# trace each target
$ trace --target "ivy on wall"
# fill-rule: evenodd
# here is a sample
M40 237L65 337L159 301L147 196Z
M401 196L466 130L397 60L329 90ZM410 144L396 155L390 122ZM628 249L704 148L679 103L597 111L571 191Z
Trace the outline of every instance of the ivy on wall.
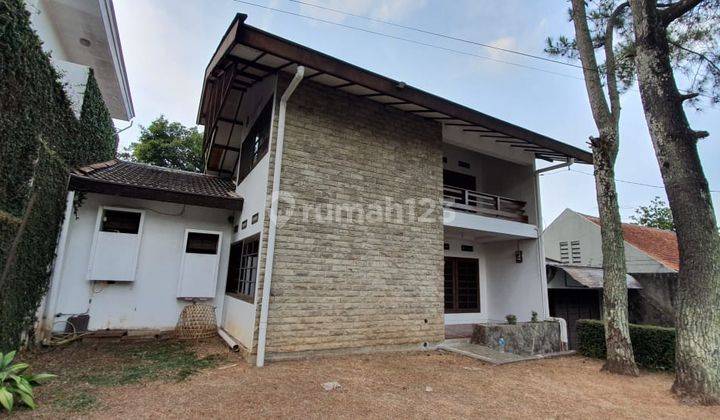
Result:
M80 119L76 118L57 72L41 47L41 42L33 30L23 0L0 0L0 109L0 351L5 352L18 347L22 332L31 326L38 306L47 289L58 235L64 213L68 171L73 166L112 159L115 153L116 138L111 119L103 101L93 74L89 73Z
M105 161L111 159L115 156L117 145L115 130L108 110L102 98L101 91L94 76L94 72L91 68L86 86L79 122L84 144L80 147L75 146L78 151L85 154L80 159L85 162L96 162Z

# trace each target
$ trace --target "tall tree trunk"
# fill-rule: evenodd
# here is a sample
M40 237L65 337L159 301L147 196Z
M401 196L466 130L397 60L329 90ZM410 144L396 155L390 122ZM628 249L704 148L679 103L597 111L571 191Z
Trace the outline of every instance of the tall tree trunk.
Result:
M596 138L591 138L597 197L600 219L603 261L604 283L603 295L605 332L607 355L603 369L613 373L637 376L638 372L629 335L627 298L626 267L623 236L614 175L614 168L619 146L619 119L620 107L616 79L614 53L612 48L613 40L614 21L627 4L620 5L613 13L608 23L605 38L605 48L608 90L610 101L609 107L603 90L594 50L587 21L585 0L572 0L572 12L578 50L583 66L584 78L593 116L600 135Z
M639 372L635 363L632 345L629 337L627 285L626 280L626 266L622 228L614 176L614 166L617 153L617 141L613 138L618 133L605 133L600 138L591 140L598 207L600 216L604 279L603 292L603 311L605 327L605 337L607 353L606 361L602 369L614 373L637 376Z
M682 104L687 97L679 93L670 60L666 26L683 11L679 8L692 8L698 1L680 1L660 12L654 0L630 0L636 40L636 63L638 79L645 115L673 215L678 240L680 259L676 304L676 377L672 390L685 401L707 404L720 404L720 241L707 181L698 155L696 143L701 135L690 128Z
M604 281L603 290L603 300L605 328L605 346L607 350L607 358L603 370L619 374L637 376L638 372L632 348L628 323L627 290L625 260L625 246L615 184L615 161L617 157L619 141L620 102L615 69L615 56L613 50L613 33L616 17L627 7L627 3L618 6L610 18L605 33L605 53L607 72L608 95L610 99L609 107L603 90L587 19L585 0L572 0L572 13L578 52L583 65L583 72L590 105L600 136L589 140L593 151L593 165L595 169L595 186L600 217L600 231L602 243Z

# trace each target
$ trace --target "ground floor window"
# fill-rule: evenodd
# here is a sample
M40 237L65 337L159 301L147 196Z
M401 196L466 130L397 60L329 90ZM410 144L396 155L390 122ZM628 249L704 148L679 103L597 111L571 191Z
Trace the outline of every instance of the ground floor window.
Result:
M479 273L478 259L468 258L445 257L444 274L444 292L445 296L444 300L446 313L455 313L480 312Z
M255 293L258 265L259 239L249 239L233 244L231 247L226 288L226 292L241 299L253 302Z

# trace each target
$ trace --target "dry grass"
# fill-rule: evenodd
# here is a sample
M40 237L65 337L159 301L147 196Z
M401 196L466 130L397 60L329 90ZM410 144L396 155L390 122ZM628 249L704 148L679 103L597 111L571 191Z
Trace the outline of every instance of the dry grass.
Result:
M599 372L600 361L576 357L553 359L494 367L468 358L442 352L380 354L270 363L263 369L251 367L231 355L217 342L202 344L193 359L201 361L210 356L214 366L199 366L193 361L193 373L179 377L176 362L170 363L171 369L153 369L154 374L130 383L106 385L91 384L81 378L118 358L116 349L81 345L36 356L30 361L45 370L63 375L65 380L38 389L39 410L19 414L48 417L126 417L130 418L171 417L372 417L494 417L691 417L720 418L720 407L689 407L680 405L668 391L673 378L668 374L645 372L638 378L619 377ZM64 389L65 395L83 394L73 402L79 407L57 404L67 400L57 395ZM332 391L322 390L321 383L338 381L343 389Z

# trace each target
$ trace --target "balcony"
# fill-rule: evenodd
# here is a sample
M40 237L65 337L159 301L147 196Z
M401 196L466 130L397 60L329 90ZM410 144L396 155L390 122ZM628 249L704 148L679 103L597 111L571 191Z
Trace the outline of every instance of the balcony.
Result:
M443 193L444 201L444 207L457 211L519 222L524 223L528 223L528 217L525 212L526 202L456 187L444 185Z

